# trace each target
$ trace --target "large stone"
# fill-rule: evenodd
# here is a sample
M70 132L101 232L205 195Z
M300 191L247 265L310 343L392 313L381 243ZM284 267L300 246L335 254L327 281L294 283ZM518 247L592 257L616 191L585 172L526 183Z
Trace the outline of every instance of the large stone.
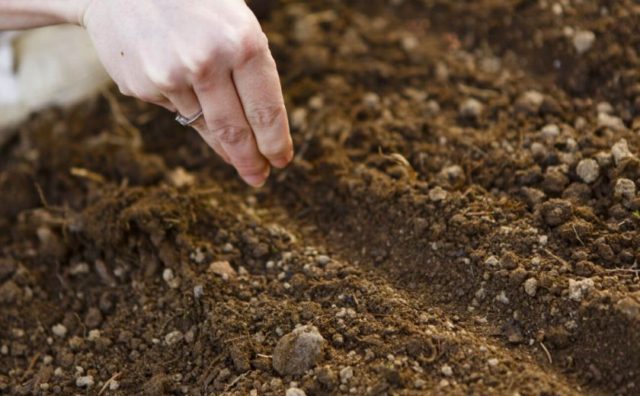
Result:
M300 375L312 368L318 363L323 356L325 340L315 326L302 326L295 329L290 333L285 335L280 339L275 348L273 354L273 366L276 371L284 376L291 376Z

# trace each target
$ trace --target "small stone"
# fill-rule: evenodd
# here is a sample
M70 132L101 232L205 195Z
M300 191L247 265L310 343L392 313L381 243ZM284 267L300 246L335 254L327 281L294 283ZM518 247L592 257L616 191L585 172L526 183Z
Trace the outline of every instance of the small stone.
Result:
M172 269L168 268L165 268L162 275L164 281L168 283L169 282L175 278L174 274Z
M202 264L206 258L206 252L205 250L201 248L197 248L190 254L190 258L194 263L198 264Z
M342 384L346 384L352 379L354 374L353 369L351 366L347 366L340 370L339 377L340 375L340 380Z
M448 66L444 62L440 61L436 63L434 72L435 74L436 79L443 82L448 80L450 74Z
M178 288L180 283L179 278L177 278L174 274L173 270L170 268L166 268L163 270L162 277L165 282L166 282L169 287L173 289L177 289Z
M524 289L527 294L532 297L536 295L538 284L538 282L536 278L528 278L524 283Z
M545 126L544 126L541 131L542 135L546 138L553 138L557 137L560 133L560 128L555 124L549 124Z
M636 320L640 318L640 302L636 300L631 297L625 297L616 303L616 308L630 319L632 320Z
M572 42L578 54L583 54L591 48L595 41L596 36L592 31L584 30L578 30L573 36Z
M401 38L401 45L403 49L404 50L408 53L411 53L415 51L418 47L420 43L418 39L413 35L407 35Z
M331 390L336 386L337 382L337 378L335 373L330 366L324 366L318 370L317 375L317 379L319 383L329 390Z
M82 376L77 378L75 383L77 387L82 388L89 388L93 386L94 384L94 380L93 376L89 375L85 376Z
M234 248L234 247L231 243L227 243L223 245L222 251L225 253L229 253L233 252Z
M628 200L635 198L636 192L636 187L635 183L631 180L626 178L619 178L616 182L614 189L614 197L623 199Z
M499 360L496 358L489 358L487 362L489 366L494 367L495 367L499 364Z
M505 291L501 291L498 295L496 295L495 299L499 302L506 305L509 304L510 300L509 299L506 295Z
M165 335L165 343L170 346L175 344L183 340L184 336L182 332L175 330Z
M594 288L594 280L588 278L577 281L569 278L569 298L575 301L581 301L588 292Z
M466 180L466 176L464 170L461 166L457 165L453 165L445 167L438 173L437 178L438 182L443 185L453 188L458 188L463 186Z
M120 389L119 388L119 382L116 380L111 380L111 382L109 384L109 390L113 390L112 391Z
M589 184L595 182L599 176L600 167L597 161L593 159L589 158L588 159L584 159L579 162L576 168L576 173L585 183Z
M608 102L606 102L602 101L604 102L599 102L596 107L598 113L601 113L612 114L614 110L612 105Z
M485 260L484 264L489 267L496 267L500 264L499 259L495 256L491 255L486 259Z
M315 260L318 265L322 265L323 266L328 264L331 262L331 258L329 256L325 255L319 255L317 256L316 256Z
M306 394L302 389L294 387L287 389L285 396L306 396Z
M532 143L530 148L532 155L535 159L539 161L543 159L547 156L549 151L544 144L543 144L539 142L536 142Z
M224 279L227 280L236 276L237 274L235 269L231 266L229 262L225 260L226 261L218 261L214 262L209 265L208 271L220 276Z
M531 114L536 114L539 112L543 102L544 102L544 94L534 90L530 90L525 92L516 100L515 105L517 110Z
M630 150L627 143L626 139L622 139L615 143L612 147L611 152L613 156L616 166L625 159L633 157L633 155Z
M479 101L473 98L468 98L460 105L459 112L461 117L472 119L478 118L481 114L485 106Z
M324 339L315 326L302 326L293 330L292 332L285 335L279 340L273 352L272 362L275 370L283 376L292 375L300 375L315 366L322 357L325 343Z
M302 107L299 107L294 109L291 113L291 128L298 130L305 128L307 124L307 120L308 112L306 108Z
M560 165L553 167L549 167L545 173L541 186L546 194L561 194L567 186L569 184L569 180L566 174L566 165Z
M612 153L602 151L595 154L595 159L598 163L601 168L606 168L610 166L613 162L613 157Z
M204 289L203 285L196 285L193 290L194 298L199 299L204 295Z
M68 329L67 331L67 327L60 323L58 323L52 327L52 330L53 334L57 336L62 338L66 336Z
M522 195L525 203L532 209L536 208L539 205L546 199L546 194L538 189L528 187L524 187L520 190Z
M87 339L90 341L95 341L101 337L101 333L100 330L94 329L89 331Z
M553 13L557 16L561 16L562 15L564 11L562 5L559 3L554 3L551 8Z
M189 186L194 184L196 180L195 176L187 171L182 167L177 167L169 172L167 176L169 183L175 187L178 188Z
M626 127L623 121L618 117L610 115L606 113L600 112L602 113L598 113L597 124L598 122L598 127L604 128L608 128L615 131L625 131Z
M541 205L541 213L544 220L547 224L553 227L563 224L571 218L573 213L573 208L572 204L568 201L559 199L551 199Z
M442 201L446 199L448 195L447 191L442 188L438 186L436 186L428 192L429 199L433 202L438 202Z
M362 101L365 106L372 110L377 109L380 107L381 100L378 94L377 94L373 92L370 92L363 95Z
M441 369L442 374L449 377L453 375L453 369L448 365L446 364L442 366Z
M437 115L441 112L441 108L438 102L432 99L427 101L426 106L426 111L427 115L431 116L435 116Z
M87 262L79 262L72 266L69 271L69 274L73 276L83 275L88 273L90 272L90 268Z
M84 344L84 340L81 338L77 336L73 336L69 339L68 343L72 351L78 351L82 348Z

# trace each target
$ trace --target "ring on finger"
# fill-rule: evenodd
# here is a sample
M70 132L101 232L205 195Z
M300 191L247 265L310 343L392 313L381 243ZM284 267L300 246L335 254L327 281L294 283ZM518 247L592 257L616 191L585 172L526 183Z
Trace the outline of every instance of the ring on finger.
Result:
M201 110L189 118L182 115L179 113L176 114L176 118L175 119L180 125L184 126L188 126L192 124L199 119L203 115L203 111Z

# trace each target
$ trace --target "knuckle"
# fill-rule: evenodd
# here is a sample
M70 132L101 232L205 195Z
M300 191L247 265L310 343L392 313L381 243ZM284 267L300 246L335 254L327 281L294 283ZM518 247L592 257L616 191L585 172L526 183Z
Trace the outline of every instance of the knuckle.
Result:
M131 97L135 96L132 90L127 86L118 84L118 89L121 94L125 96Z
M163 75L157 75L150 78L155 87L162 92L173 92L181 89L182 85L183 85L181 80L178 76L181 74L174 70L169 70Z
M216 138L219 141L224 144L233 145L239 144L245 140L249 133L248 128L237 126L228 125L220 127L214 129L213 132Z
M268 128L273 126L284 119L286 112L285 106L281 104L273 106L259 107L249 109L247 113L247 118L252 126L255 128Z
M193 77L195 81L204 81L211 73L215 64L214 59L217 59L217 53L221 50L217 49L212 49L211 51L192 56L188 62L187 73Z
M237 50L239 64L243 64L254 58L268 49L267 39L265 34L262 31L253 29L248 29L239 33L238 47Z
M182 88L185 74L185 68L178 64L173 64L159 67L155 66L148 66L145 68L147 77L152 85L161 92L171 92L176 91Z

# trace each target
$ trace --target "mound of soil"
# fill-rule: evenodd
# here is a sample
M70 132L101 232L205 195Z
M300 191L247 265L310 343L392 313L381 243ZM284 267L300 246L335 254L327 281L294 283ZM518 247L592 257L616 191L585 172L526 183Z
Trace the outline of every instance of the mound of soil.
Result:
M28 121L0 157L0 394L282 395L563 394L638 394L640 383L640 217L638 138L640 131L640 35L640 8L632 0L567 2L525 1L283 1L263 3L260 13L280 68L297 151L295 162L259 191L245 187L193 131L179 128L169 113L110 93L69 111L51 110Z

